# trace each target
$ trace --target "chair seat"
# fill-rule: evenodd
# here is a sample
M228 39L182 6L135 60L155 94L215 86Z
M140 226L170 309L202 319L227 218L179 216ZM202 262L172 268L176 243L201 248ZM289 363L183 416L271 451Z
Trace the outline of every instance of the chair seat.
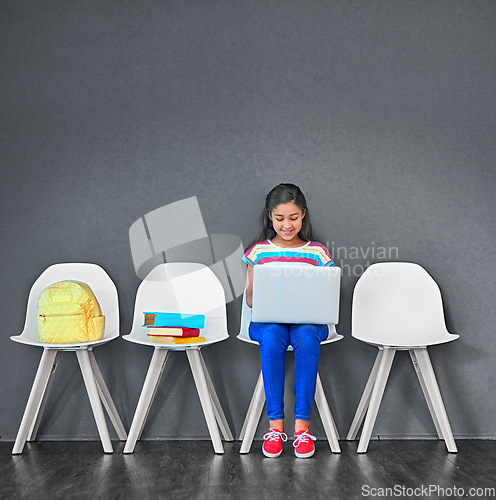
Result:
M433 342L434 341L415 344L410 343L402 343L401 341L397 341L388 343L376 342L371 341L369 338L361 338L358 334L352 336L355 338L363 342L377 347L381 347L385 346L389 347L393 347L399 350L407 350L413 348L422 347L426 347L446 343L451 342L459 338L459 335L455 334L450 334L443 336L437 337L437 341Z
M71 344L48 344L42 343L38 341L27 338L22 335L15 336L11 336L10 339L21 344L30 345L38 347L42 347L46 349L55 349L63 351L71 351L82 348L83 349L93 348L97 346L102 345L106 343L119 337L119 333L120 332L116 331L112 334L108 334L102 339L97 341L93 341L85 343Z
M321 345L325 345L334 342L338 341L344 338L343 335L341 335L336 332L333 333L331 337L321 342ZM245 335L238 334L237 339L247 343L253 344L258 346L258 342L253 340L249 338L246 338ZM288 346L288 351L292 351L293 350L292 346Z
M130 335L123 335L122 337L124 340L138 344L151 346L158 349L167 349L173 351L181 351L186 349L199 348L214 344L221 341L228 339L229 335L224 336L214 339L206 339L205 342L193 342L189 344L166 344L156 343L149 341L142 341L135 338Z
M426 335L416 343L411 342L413 341L402 342L400 338L392 338L389 335L384 337L371 340L369 335L357 333L353 332L353 337L363 342L376 346L385 346L394 347L400 349L408 349L416 347L423 347L441 344L451 342L459 338L459 335L442 332L437 334L432 334Z

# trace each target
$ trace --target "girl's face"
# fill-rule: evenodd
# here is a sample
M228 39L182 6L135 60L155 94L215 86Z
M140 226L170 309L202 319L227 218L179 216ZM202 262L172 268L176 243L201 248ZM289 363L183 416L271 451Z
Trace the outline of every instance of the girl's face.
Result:
M273 227L276 233L275 241L291 243L301 241L297 234L300 232L305 214L293 201L281 204L275 207L269 215L270 220L272 221Z

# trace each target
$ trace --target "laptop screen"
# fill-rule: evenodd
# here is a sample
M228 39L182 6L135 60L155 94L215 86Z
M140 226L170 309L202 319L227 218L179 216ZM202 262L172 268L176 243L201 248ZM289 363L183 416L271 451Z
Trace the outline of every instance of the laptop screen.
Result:
M315 324L337 324L339 317L339 302L341 269L335 266L320 267L308 265L285 263L258 265L254 267L252 321L266 323Z

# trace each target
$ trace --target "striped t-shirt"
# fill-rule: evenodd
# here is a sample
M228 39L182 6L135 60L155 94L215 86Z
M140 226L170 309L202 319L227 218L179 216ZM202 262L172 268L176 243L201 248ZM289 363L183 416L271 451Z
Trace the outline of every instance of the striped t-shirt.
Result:
M243 256L242 260L249 265L253 266L263 264L270 262L283 262L304 263L316 266L334 266L334 262L325 246L320 243L309 241L300 247L292 248L286 248L275 245L269 239L258 243L249 248Z

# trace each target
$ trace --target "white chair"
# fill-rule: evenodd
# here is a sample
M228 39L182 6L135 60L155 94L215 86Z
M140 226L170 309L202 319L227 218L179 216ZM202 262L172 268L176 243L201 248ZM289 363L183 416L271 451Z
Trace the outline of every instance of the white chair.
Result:
M154 347L153 354L124 449L124 453L133 453L136 442L140 437L162 375L170 351L185 351L190 365L213 445L215 453L224 453L217 423L227 441L232 441L233 437L201 354L200 349L204 347L228 338L224 290L221 283L210 268L202 264L181 262L161 264L155 267L143 280L137 291L132 329L129 335L123 336L124 340ZM144 320L144 313L149 311L200 314L205 316L205 326L200 335L207 340L202 343L176 344L165 344L153 343L147 339L147 328L143 326Z
M13 449L12 454L21 454L26 441L34 441L36 436L60 355L64 351L72 351L76 353L105 454L112 453L113 449L103 411L102 402L121 441L126 440L127 435L103 378L93 353L93 348L119 337L119 314L117 290L107 273L99 265L87 263L66 263L53 265L45 270L34 283L29 294L24 330L20 335L10 337L14 341L33 346L43 347L43 353L25 410ZM38 341L37 304L40 293L49 285L62 280L76 280L89 284L99 302L105 319L105 332L102 340L79 344L46 344Z
M414 263L389 262L374 264L367 268L356 284L353 297L352 314L352 336L359 340L378 347L379 351L347 436L347 440L354 440L361 424L365 420L357 451L361 453L366 452L395 354L397 350L408 350L435 426L439 438L444 439L449 452L457 452L456 446L427 349L428 346L449 342L459 338L459 335L448 333L445 323L442 300L439 288L431 276L420 266Z
M265 402L265 395L262 374L261 371L249 406L239 438L242 442L240 449L241 454L249 453L254 437L257 428L260 421ZM317 381L315 397L315 401L328 441L330 448L333 453L340 453L339 436L336 426L325 395L319 374L317 372ZM240 332L237 338L241 340L258 346L258 342L251 340L249 336L249 326L251 319L252 309L248 306L245 294L243 294ZM330 337L320 344L323 345L341 340L343 336L337 333L334 325L329 325L330 331ZM293 351L290 345L287 351Z

